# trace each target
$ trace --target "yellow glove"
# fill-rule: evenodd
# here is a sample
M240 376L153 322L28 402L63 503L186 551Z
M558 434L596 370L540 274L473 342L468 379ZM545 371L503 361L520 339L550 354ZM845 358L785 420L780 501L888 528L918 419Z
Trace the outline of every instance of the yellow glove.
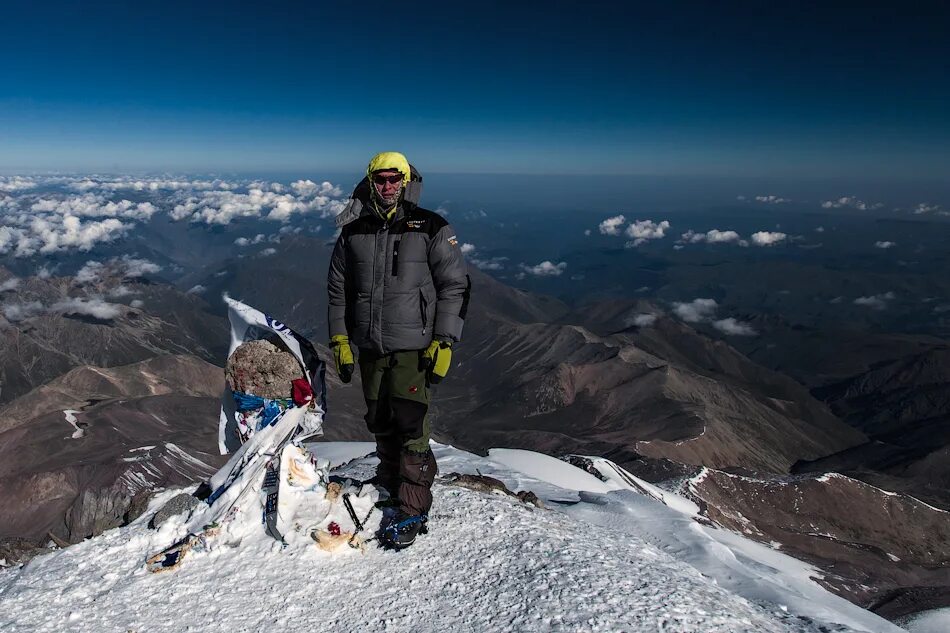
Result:
M349 383L352 377L354 366L354 359L347 335L336 335L331 338L330 347L333 353L336 369L340 378L343 383Z
M434 384L439 383L446 375L450 366L452 353L451 346L451 342L433 340L423 354L423 359L427 369L429 381Z

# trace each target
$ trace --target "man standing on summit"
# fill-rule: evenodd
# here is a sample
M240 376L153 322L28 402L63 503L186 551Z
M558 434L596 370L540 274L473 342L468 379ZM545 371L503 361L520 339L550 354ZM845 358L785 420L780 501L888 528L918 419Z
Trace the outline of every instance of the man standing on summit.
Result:
M358 362L367 409L366 424L375 437L380 462L374 480L399 506L394 522L384 530L383 539L387 546L401 548L412 544L417 534L424 529L432 501L431 488L438 467L429 446L430 426L427 417L431 384L438 383L449 370L453 343L459 342L470 294L470 282L454 229L440 215L418 206L423 178L399 152L382 152L369 161L366 178L357 186L346 209L336 219L341 231L331 258L328 276L330 346L341 381L348 383L354 368L352 345L358 349Z

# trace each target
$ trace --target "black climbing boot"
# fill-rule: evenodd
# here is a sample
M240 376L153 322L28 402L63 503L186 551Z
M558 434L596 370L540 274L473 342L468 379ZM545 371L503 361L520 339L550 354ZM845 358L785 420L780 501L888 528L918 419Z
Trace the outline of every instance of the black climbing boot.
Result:
M423 515L410 516L402 512L398 512L391 523L382 531L381 540L384 546L393 549L403 549L413 544L418 534L427 534L427 517Z

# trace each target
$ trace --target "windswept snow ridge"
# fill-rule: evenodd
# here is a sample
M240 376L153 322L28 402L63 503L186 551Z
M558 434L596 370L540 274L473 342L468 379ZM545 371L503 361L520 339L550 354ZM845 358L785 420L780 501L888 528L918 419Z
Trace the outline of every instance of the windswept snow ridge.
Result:
M164 492L140 520L69 548L37 558L22 568L0 571L0 629L6 632L193 631L327 630L332 631L695 631L733 633L749 631L899 631L867 611L865 621L844 609L816 585L811 597L822 604L799 610L799 600L746 599L744 582L771 582L776 592L787 567L782 555L762 547L773 559L747 553L746 545L713 538L685 514L612 481L604 482L559 460L523 451L495 451L486 459L446 446L434 446L442 472L484 473L499 478L515 489L530 489L547 501L559 499L573 504L544 511L509 498L437 483L429 533L404 552L346 550L330 555L308 544L284 548L263 533L245 535L242 542L194 554L179 571L150 575L143 567L145 555L163 546L181 527L185 517L168 520L157 532L146 529L149 516L177 491ZM372 472L375 458L355 459L368 448L355 442L350 453L344 443L315 444L316 453L344 466L337 473L363 478ZM726 570L738 580L729 584L696 563L705 559L708 568ZM786 580L788 591L800 591L795 577Z

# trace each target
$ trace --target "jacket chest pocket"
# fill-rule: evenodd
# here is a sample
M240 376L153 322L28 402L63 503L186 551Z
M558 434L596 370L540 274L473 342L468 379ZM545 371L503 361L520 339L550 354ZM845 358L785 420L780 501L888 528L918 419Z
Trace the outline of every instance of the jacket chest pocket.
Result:
M391 276L398 276L399 253L399 249L401 240L397 240L393 242L392 256L391 267Z
M428 327L428 317L427 315L429 303L427 299L423 288L419 288L419 296L420 316L422 324L422 333L425 334Z

